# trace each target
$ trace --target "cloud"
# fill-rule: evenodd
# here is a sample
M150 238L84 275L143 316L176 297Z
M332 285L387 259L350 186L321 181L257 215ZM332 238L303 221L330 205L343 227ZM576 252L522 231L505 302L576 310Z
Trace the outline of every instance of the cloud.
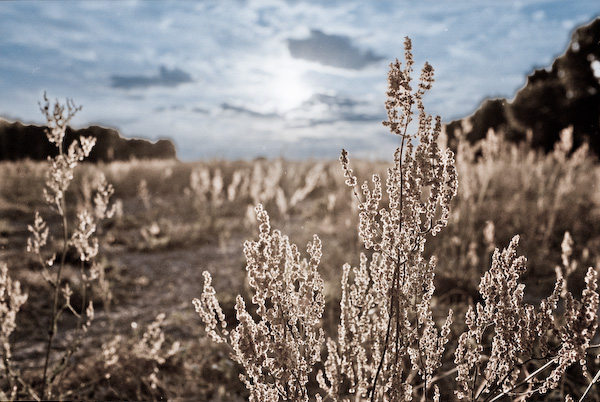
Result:
M162 105L155 108L155 112L159 113L164 112L170 112L185 111L185 106L181 104L173 104L175 105L166 106Z
M235 113L239 113L254 117L263 118L273 118L280 117L277 113L264 113L258 112L248 108L237 106L227 103L222 103L220 108L224 111L229 111Z
M193 107L191 110L192 112L205 115L207 115L211 112L209 110L204 108L198 107Z
M349 37L338 35L328 35L319 30L313 29L309 38L303 39L288 39L288 48L291 54L294 58L303 59L317 62L324 65L348 69L360 70L370 64L380 61L383 57L375 54L370 50L364 51L354 46Z
M385 115L381 112L377 113L373 113L368 102L344 96L316 93L299 107L285 114L288 121L288 127L314 127L324 125L329 125L339 122L368 122L381 121Z
M358 105L364 103L347 97L336 96L319 93L313 95L310 99L304 102L304 106L311 106L315 105L322 104L326 105L330 107L348 107L350 108Z
M112 75L111 78L113 88L118 88L129 89L142 87L143 88L154 86L159 86L174 87L180 84L193 82L191 75L183 70L176 68L171 70L161 65L159 74L155 76L130 76Z

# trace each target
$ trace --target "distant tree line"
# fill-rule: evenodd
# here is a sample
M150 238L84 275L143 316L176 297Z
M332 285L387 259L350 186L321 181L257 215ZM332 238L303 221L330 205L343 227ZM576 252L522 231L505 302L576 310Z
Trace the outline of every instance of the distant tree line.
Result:
M577 29L573 34L569 47L564 54L554 60L551 68L535 70L528 78L525 86L519 90L512 102L502 99L491 99L484 101L478 110L471 116L450 122L446 127L450 146L455 148L458 137L462 134L469 142L475 142L485 137L489 129L503 133L505 139L515 142L528 142L533 148L551 151L558 140L561 130L569 126L573 126L573 150L586 142L593 153L600 156L600 17L590 23Z
M117 130L96 126L76 130L67 127L65 144L69 144L81 136L90 136L96 138L96 144L86 160L93 162L138 159L176 159L176 151L173 142L169 140L161 140L154 142L141 139L127 139L121 136ZM23 159L44 160L49 156L56 157L57 150L55 146L47 141L44 126L26 125L19 122L12 123L0 119L0 160L19 160Z

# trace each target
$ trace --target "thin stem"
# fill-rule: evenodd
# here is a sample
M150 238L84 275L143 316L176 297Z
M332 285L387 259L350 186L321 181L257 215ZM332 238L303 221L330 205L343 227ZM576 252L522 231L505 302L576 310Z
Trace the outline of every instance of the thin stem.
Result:
M27 382L24 381L19 374L15 373L14 373L11 368L11 374L23 388L27 390L27 392L32 399L38 402L41 401L42 398L39 397Z
M82 287L81 291L82 293L81 308L80 312L77 316L78 316L78 323L77 327L80 329L82 328L83 316L86 312L86 303L87 293L88 281L89 279L85 277L85 270L84 272L85 266L84 261L81 261L80 270L81 277L82 283Z
M523 380L517 384L507 392L504 391L499 394L490 400L491 393L483 402L494 402L507 395L515 390L522 385L527 383L531 379L554 363L555 363L556 358L553 358L545 364L533 372Z
M406 279L406 264L399 261L400 257L400 248L398 245L396 268L395 266L393 282L391 289L389 315L383 351L373 382L373 387L371 393L371 402L374 402L376 388L378 379L384 362L385 356L389 343L392 319L396 314L395 354L395 364L397 364L399 353L399 329L400 325L399 320L399 298L394 295L400 291L400 287L403 286ZM400 236L402 232L403 216L403 207L404 179L402 159L403 158L405 142L408 128L408 123L404 125L404 131L401 135L400 154L400 188L399 211L399 219L398 230ZM402 279L402 283L400 286L400 278L399 272L401 266L403 270ZM355 189L354 193L357 198L359 197ZM407 115L411 114L409 109Z
M593 386L594 385L600 380L600 370L599 370L586 389L584 393L579 400L579 402L583 402L585 399L585 398Z
M394 362L396 366L399 358L400 320L399 310L400 304L399 296L401 291L399 273L399 267L402 266L405 271L405 261L402 263L398 261L395 270L399 274L395 276L394 282L392 290L394 295L396 295L395 300L392 298L393 305L390 306L390 314L395 311L396 322L395 345L395 355ZM404 276L401 281L404 283ZM401 258L398 254L397 259Z
M382 354L373 382L373 387L371 393L371 402L374 402L376 387L379 375L383 366L385 356L387 349L387 345L389 344L389 340L391 328L391 324L393 316L393 312L394 292L392 291L390 296L391 298L390 305L390 309L385 339L384 346ZM394 282L396 282L396 278L398 274L398 267L395 268L394 275Z
M62 270L66 263L66 257L69 243L68 228L68 219L66 215L66 205L64 189L63 190L63 195L58 206L58 209L61 213L62 218L63 240L63 247L60 264L58 268L54 285L53 307L47 342L42 383L42 390L41 394L42 398L50 397L51 395L46 395L46 391L50 394L50 385L48 382L48 369L53 341L57 331L58 319L58 302L60 294L60 287L62 276ZM60 155L62 155L62 142L59 146Z
M404 188L404 184L403 159L404 152L405 138L406 132L408 125L405 126L405 131L402 137L400 148L400 189L399 212L399 218L398 233L400 237L402 233L403 217L403 210ZM404 285L406 274L405 265L403 265L403 270L402 285ZM400 247L398 244L398 258L400 255Z
M481 363L477 362L475 369L472 386L471 389L471 399L469 400L473 401L477 400L478 396L475 396L476 393L479 395L485 388L485 379L481 386L482 387L480 391L476 392L475 390L475 388L477 384L477 379L479 375L480 368L480 364Z
M6 377L8 381L8 388L11 389L13 388L13 377L11 374L11 362L9 357L10 351L10 346L6 337L6 341L2 340L1 350L2 352L2 358Z
M421 399L423 402L427 401L426 396L428 388L427 379L427 374L426 367L423 361L423 356L419 347L419 359L421 363L421 365L423 369L424 374L423 379L423 394Z

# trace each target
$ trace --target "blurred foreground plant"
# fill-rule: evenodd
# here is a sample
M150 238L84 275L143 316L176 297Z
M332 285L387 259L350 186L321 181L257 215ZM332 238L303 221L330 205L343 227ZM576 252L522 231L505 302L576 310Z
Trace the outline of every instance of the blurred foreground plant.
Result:
M95 235L98 221L112 216L113 211L109 206L109 199L114 190L102 174L97 178L92 210L83 208L76 212L75 224L71 221L72 213L66 199L67 192L74 177L74 171L79 163L88 157L95 143L95 139L90 137L81 137L66 148L64 143L67 126L70 121L81 108L75 106L73 102L68 100L64 106L57 102L52 106L44 94L44 104L39 106L47 121L46 135L49 141L57 147L57 156L47 158L49 163L43 194L47 204L58 214L61 224L61 237L58 254L54 251L49 226L37 210L34 221L27 229L32 233L27 242L27 250L35 256L42 269L41 274L52 289L52 301L43 364L43 372L37 391L13 366L8 346L8 335L12 332L3 328L2 335L6 342L3 351L4 364L13 397L19 397L18 388L24 388L25 394L36 400L49 399L59 396L53 390L70 364L70 358L78 348L94 317L93 303L87 298L87 291L91 283L98 278L104 278L102 265L95 263L94 259L98 253L99 243ZM59 358L53 358L58 327L63 314L68 311L76 317L76 334L62 350ZM71 298L74 292L69 283L65 281L64 273L68 263L67 256L74 249L79 259L79 296L82 305L73 305ZM7 304L13 316L25 300L18 293L19 285L14 283L6 295L16 298ZM9 326L11 321L7 320L6 325ZM106 288L106 284L100 287Z
M159 313L153 322L149 324L139 339L131 339L118 334L102 345L103 368L105 372L104 377L109 383L113 378L121 386L126 385L125 389L129 392L135 389L135 393L121 394L109 394L104 396L126 400L144 400L149 399L154 400L163 399L162 394L166 391L159 375L161 366L170 358L178 352L181 345L178 341L172 343L169 349L165 348L167 344L163 328L167 314ZM137 323L131 326L137 328Z

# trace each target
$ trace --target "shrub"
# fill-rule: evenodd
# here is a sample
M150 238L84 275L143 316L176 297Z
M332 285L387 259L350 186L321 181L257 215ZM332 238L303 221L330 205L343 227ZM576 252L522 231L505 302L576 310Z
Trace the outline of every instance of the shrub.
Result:
M206 270L203 275L205 280L202 298L194 300L194 304L207 326L207 334L217 342L230 341L233 359L245 368L246 374L240 377L250 392L250 400L257 402L283 399L308 401L307 384L312 367L320 358L320 350L324 335L319 323L324 307L323 282L317 270L321 255L321 244L317 235L308 246L309 260L301 260L297 246L290 243L288 238L276 230L271 231L268 216L260 204L256 209L260 224L260 239L256 242L245 242L244 249L247 261L249 284L255 292L252 301L257 307L256 314L262 318L257 324L248 311L242 296L237 296L235 308L239 325L230 332L226 329L225 316L215 296L215 292L211 285L211 276Z
M587 271L581 301L576 300L564 287L564 274L559 268L554 291L537 308L525 302L525 286L518 281L526 268L525 257L517 257L516 249L519 238L515 237L504 251L495 250L490 268L482 277L479 287L479 301L469 306L465 314L462 335L451 339L453 312L434 314L436 259L424 256L427 237L437 235L448 223L452 198L457 194L457 177L453 153L437 146L442 122L424 112L423 97L433 84L433 68L426 62L416 91L411 86L412 64L411 43L408 37L405 43L405 64L392 63L388 77L387 127L400 138L392 166L388 169L385 196L380 175L373 175L371 187L366 181L359 189L345 150L340 158L346 180L359 204L359 234L365 248L358 267L343 266L341 311L337 337L326 339L326 356L316 377L322 391L313 395L317 401L323 400L322 392L333 400L403 401L451 398L492 401L543 394L556 387L568 368L578 362L587 376L586 358L597 327L597 272L591 268ZM236 306L238 325L230 330L215 294L209 273L205 271L202 297L193 301L211 339L231 345L232 357L245 371L241 378L249 390L251 401L309 401L308 378L320 357L319 349L324 340L319 321L323 311L323 289L317 269L321 256L320 242L316 236L308 246L309 259L301 259L297 248L279 231L272 231L264 208L260 204L256 209L260 226L259 241L246 243L247 274L257 314L251 316L242 297L238 296ZM413 121L414 107L419 111L417 120ZM488 233L489 243L493 243L493 234ZM444 382L443 396L438 385ZM447 379L455 374L454 383Z

